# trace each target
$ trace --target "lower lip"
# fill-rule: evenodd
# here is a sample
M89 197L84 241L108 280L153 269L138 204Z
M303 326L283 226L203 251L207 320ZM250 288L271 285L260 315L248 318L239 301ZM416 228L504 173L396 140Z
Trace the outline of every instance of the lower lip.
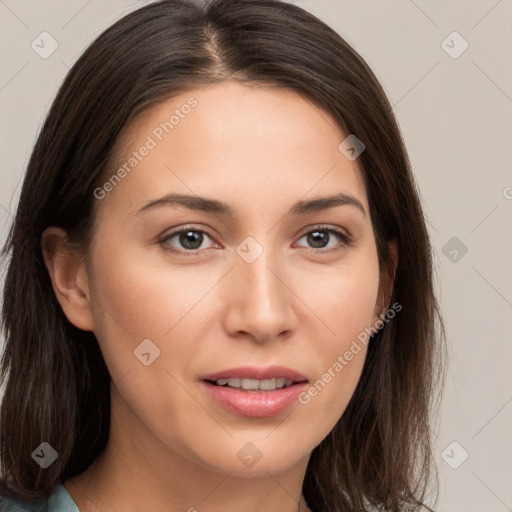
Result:
M289 408L292 404L298 400L298 396L306 386L307 382L296 383L288 387L269 391L255 390L242 390L242 388L234 388L226 386L218 386L206 381L201 381L210 397L219 405L230 412L247 417L259 418L276 416Z

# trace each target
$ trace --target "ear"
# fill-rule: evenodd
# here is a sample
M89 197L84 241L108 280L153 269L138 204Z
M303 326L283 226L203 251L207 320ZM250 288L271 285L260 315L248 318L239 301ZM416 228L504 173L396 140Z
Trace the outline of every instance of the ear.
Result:
M391 269L383 268L381 271L379 289L379 296L375 310L374 322L378 319L379 315L383 315L387 311L393 288L398 262L398 246L396 238L394 238L388 242L388 250L391 260Z
M88 278L85 265L78 250L70 248L67 234L62 228L50 227L45 230L41 237L41 246L46 267L49 273L55 295L65 315L72 324L78 328L87 331L93 331L94 325L91 304L91 297L88 286Z

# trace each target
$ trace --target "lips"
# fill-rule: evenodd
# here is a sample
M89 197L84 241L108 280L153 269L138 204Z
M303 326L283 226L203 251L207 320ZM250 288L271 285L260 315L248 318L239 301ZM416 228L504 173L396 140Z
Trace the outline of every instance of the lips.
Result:
M282 378L296 382L306 382L308 378L296 371L282 366L254 367L247 366L228 369L215 373L210 374L203 377L202 380L211 382L215 382L220 379L245 379L262 380Z
M233 414L250 418L268 418L278 416L297 403L299 395L307 385L308 381L305 376L294 370L282 366L252 367L231 368L204 376L201 382L201 387L206 395L218 406ZM287 383L284 387L273 387L283 380ZM229 386L230 383L237 386Z

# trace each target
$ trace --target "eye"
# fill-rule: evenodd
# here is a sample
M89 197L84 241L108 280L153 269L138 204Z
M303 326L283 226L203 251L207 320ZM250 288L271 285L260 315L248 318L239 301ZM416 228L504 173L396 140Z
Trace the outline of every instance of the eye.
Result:
M173 232L163 237L160 241L161 244L166 246L167 249L176 252L187 255L194 255L197 253L191 251L197 251L206 247L202 247L205 237L211 239L211 238L205 231L191 227L189 228L183 228ZM174 245L170 242L174 239L176 239L175 243L181 246L177 249L168 248L169 245Z
M321 253L328 253L332 251L340 250L345 247L351 245L352 239L339 229L325 226L318 226L303 235L301 239L306 238L307 243L312 245L312 252ZM339 239L338 245L331 246L327 245L332 241L332 235Z
M202 246L206 239L212 239L206 231L192 227L185 227L165 235L159 242L167 250L187 256L196 256L200 250L210 248ZM318 226L303 235L300 240L306 238L307 243L312 244L311 252L320 253L328 253L339 250L351 245L352 240L347 234L336 228L325 226ZM333 246L329 244L333 238L333 234L338 240L338 244ZM176 245L181 246L176 248Z

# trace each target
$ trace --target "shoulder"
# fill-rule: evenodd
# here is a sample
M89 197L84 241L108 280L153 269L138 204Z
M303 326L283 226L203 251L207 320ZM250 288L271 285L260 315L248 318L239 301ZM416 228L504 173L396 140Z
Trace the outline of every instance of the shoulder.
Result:
M31 504L21 500L3 496L0 495L0 512L79 512L79 510L64 486L60 482L54 490L47 502L42 499L35 500Z
M48 511L46 503L41 500L37 500L31 503L28 503L17 499L0 496L0 512L44 512Z

